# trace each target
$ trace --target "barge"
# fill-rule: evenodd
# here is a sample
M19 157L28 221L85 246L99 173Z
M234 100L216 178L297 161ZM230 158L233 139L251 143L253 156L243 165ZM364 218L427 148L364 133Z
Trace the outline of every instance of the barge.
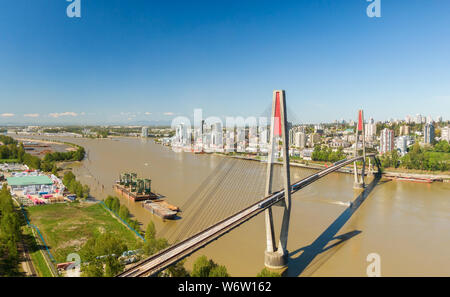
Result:
M120 175L119 180L115 183L113 187L116 193L131 200L135 202L159 198L155 193L151 192L151 179L145 179L137 178L137 174L133 173L124 173Z
M389 175L385 175L384 177L391 180L401 181L405 181L421 183L432 183L436 181L442 181L442 179L432 178L425 178L409 176L405 176Z
M179 208L175 206L171 205L165 201L159 199L157 200L152 200L144 201L142 205L145 209L149 210L152 214L158 215L160 217L164 219L171 219L175 218L179 210Z

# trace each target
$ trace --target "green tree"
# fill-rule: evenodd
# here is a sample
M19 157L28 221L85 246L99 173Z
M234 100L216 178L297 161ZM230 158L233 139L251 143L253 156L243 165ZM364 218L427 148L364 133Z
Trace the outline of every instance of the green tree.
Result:
M104 275L103 263L101 261L97 260L92 260L88 265L84 266L82 266L81 276L84 277L103 277Z
M210 271L212 267L212 263L211 262L207 257L203 255L196 259L194 263L192 273L191 271L191 276L196 277L208 277Z
M227 272L226 267L224 266L219 265L213 261L208 259L207 257L203 255L196 259L194 263L192 273L191 271L191 276L194 277L227 277L229 276Z
M127 221L129 218L130 214L128 209L125 205L121 205L119 209L119 215L123 220Z
M83 191L83 198L89 198L90 194L90 190L89 186L85 185L81 188L83 188L82 193Z
M145 254L148 255L152 255L168 247L169 245L168 241L164 238L157 238L159 239L154 239L146 240L146 241L143 248Z
M119 198L115 197L113 197L113 199L111 203L111 209L115 212L117 213L120 209L120 202Z
M100 275L100 268L102 271L102 275L107 276L113 276L121 272L124 266L118 259L122 254L123 252L129 249L121 239L116 237L109 233L105 233L93 238L89 239L83 246L80 251L81 258L90 263L83 271L85 276L96 276Z
M155 225L153 221L150 221L147 226L145 235L145 239L148 241L153 240L156 238L156 229Z
M104 201L105 205L109 208L112 209L112 206L113 196L108 195L106 199Z
M123 271L124 267L124 265L119 261L117 257L111 256L107 256L105 262L105 271L104 275L107 277L113 277Z
M185 261L181 261L167 268L167 271L171 277L189 277L189 272L185 269L184 264Z
M0 275L5 276L15 276L19 275L18 266L20 257L17 249L17 245L21 237L21 222L17 213L14 208L11 195L5 183L0 191Z
M229 277L229 275L225 266L221 265L217 265L210 270L209 277Z
M281 274L280 274L276 272L270 271L269 269L265 268L261 270L262 271L257 274L257 277L281 277Z
M69 171L65 173L62 180L64 185L66 185L67 188L68 186L71 181L76 179L75 175L70 171Z

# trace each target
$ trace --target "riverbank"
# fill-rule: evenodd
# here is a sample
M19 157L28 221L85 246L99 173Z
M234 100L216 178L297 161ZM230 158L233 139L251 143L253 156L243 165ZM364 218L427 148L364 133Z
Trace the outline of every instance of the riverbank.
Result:
M450 182L450 174L445 174L441 172L437 173L426 172L412 171L402 171L397 169L389 168L384 170L382 174L383 177L394 177L398 179L426 179L432 182ZM308 169L321 170L326 169L328 164L331 165L332 163L309 161L305 164L296 162L291 160L290 165L292 167L298 167ZM245 160L250 161L255 161L265 163L266 160L257 157L233 155L230 155L218 153L213 153L212 155L232 158ZM338 170L335 172L350 174L354 174L353 166L346 166ZM277 161L273 164L283 165L282 162ZM358 166L359 172L361 174L361 166ZM366 168L366 175L369 169ZM374 170L377 170L374 164Z

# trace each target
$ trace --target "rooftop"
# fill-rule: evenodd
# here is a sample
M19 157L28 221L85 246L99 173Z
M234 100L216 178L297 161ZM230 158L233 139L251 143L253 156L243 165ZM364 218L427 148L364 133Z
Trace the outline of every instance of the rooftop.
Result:
M49 185L53 184L52 180L47 176L43 175L44 176L33 176L13 177L9 177L8 176L7 181L10 186L18 186L39 185Z

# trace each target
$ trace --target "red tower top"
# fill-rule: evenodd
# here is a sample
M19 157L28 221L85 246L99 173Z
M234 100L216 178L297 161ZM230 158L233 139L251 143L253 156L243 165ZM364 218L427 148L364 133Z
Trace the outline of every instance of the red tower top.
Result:
M358 131L362 131L363 130L362 115L362 110L359 110L358 121Z
M280 101L280 92L276 92L275 112L274 134L276 136L280 136L282 135L281 124L281 120Z

